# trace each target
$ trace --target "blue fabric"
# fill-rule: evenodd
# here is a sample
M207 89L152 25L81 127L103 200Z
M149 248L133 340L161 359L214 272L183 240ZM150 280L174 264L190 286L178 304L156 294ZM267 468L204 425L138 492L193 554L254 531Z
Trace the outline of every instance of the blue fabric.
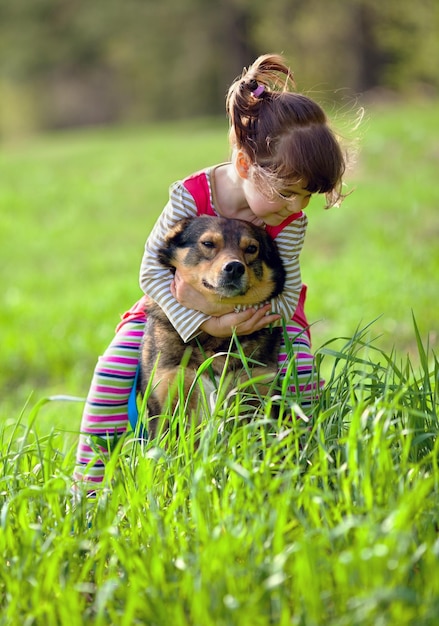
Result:
M138 381L140 373L140 363L137 367L136 373L133 384L130 394L128 402L128 414L129 422L134 433L136 432L139 417L139 413L137 405L137 391ZM147 432L141 424L138 434L139 438L147 439Z

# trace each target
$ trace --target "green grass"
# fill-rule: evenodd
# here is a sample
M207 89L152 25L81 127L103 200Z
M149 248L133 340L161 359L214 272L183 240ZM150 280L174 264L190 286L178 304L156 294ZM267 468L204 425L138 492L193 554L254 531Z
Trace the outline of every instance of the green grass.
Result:
M269 419L270 402L263 403L250 423L239 423L237 402L213 404L211 417L201 425L200 434L190 428L185 437L176 438L174 427L162 442L138 443L131 434L119 441L106 470L105 488L96 500L72 505L69 492L72 455L60 432L38 438L32 425L17 424L3 430L3 456L0 467L0 486L3 504L0 514L0 589L1 623L60 624L182 624L240 626L259 624L392 625L435 625L439 608L438 543L439 488L437 390L438 362L430 369L422 344L418 343L422 368L415 374L408 363L402 368L387 357L385 366L378 365L374 348L365 341L366 332L360 332L340 349L325 348L321 358L331 357L333 367L312 424L293 419L290 406L281 401L279 418ZM173 425L186 421L183 409L175 414ZM31 420L37 420L43 404L34 408Z
M138 297L137 274L144 241L167 197L168 183L206 164L228 158L224 122L208 120L181 125L65 133L4 146L1 153L0 220L2 303L0 315L3 364L0 374L2 396L0 438L0 624L138 624L351 626L436 625L439 612L438 447L437 277L439 268L437 246L439 193L434 181L438 163L439 110L436 103L370 109L363 133L361 158L351 178L355 191L340 208L324 212L315 198L309 210L310 226L303 256L303 274L310 287L307 313L314 324L314 347L327 383L311 424L291 419L292 408L282 402L279 419L269 419L269 400L249 424L240 423L237 404L214 406L196 448L194 431L177 440L172 430L164 443L143 446L129 436L121 441L107 468L105 489L96 501L72 505L70 487L82 403L61 400L61 394L84 397L96 357L108 343L119 315Z

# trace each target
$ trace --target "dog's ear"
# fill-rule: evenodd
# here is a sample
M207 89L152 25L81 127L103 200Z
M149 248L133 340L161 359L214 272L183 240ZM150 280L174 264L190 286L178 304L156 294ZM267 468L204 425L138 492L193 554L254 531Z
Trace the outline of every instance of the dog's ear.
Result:
M189 225L195 218L183 218L174 225L167 234L165 238L164 246L158 250L158 259L160 263L169 268L173 268L173 264L174 252L176 248L181 247L184 243L184 233L186 233Z
M178 246L180 244L181 238L182 233L186 231L189 225L193 220L195 218L183 218L176 223L170 230L167 234L165 238L165 245L170 245L170 244Z

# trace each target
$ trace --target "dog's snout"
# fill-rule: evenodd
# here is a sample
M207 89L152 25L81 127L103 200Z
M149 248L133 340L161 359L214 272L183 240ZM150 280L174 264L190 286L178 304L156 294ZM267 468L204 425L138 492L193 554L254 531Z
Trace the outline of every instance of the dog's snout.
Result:
M245 268L244 264L239 261L231 261L224 265L223 270L231 281L241 277L245 273Z

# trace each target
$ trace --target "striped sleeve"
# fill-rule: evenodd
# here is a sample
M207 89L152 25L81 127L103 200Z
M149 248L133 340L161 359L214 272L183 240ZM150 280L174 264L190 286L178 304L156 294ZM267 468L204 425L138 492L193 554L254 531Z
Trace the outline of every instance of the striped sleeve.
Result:
M271 304L274 311L280 314L284 320L290 320L295 312L298 303L302 285L299 257L303 246L308 221L304 212L301 217L293 221L282 230L277 236L275 240L286 271L286 280L283 292L277 297L271 300Z
M176 330L182 338L185 343L198 334L200 325L210 317L200 312L189 309L178 303L171 293L170 288L173 276L170 270L162 266L158 260L158 249L163 246L166 234L180 219L197 216L197 208L194 200L181 181L172 185L170 189L170 198L164 210L159 218L146 242L140 272L140 286L146 294L159 304Z

